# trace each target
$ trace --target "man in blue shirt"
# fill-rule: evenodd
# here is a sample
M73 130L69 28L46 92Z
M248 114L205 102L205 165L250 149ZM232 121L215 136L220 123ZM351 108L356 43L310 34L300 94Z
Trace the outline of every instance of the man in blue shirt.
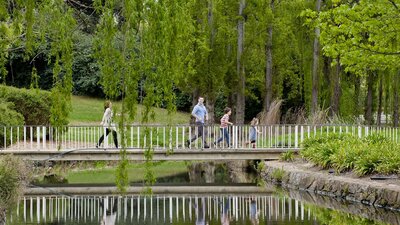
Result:
M204 105L204 98L200 96L198 100L198 104L193 108L192 113L191 115L196 118L195 119L196 129L195 134L191 139L186 141L187 147L189 147L191 143L192 142L196 140L197 138L202 137L203 143L204 148L209 148L208 144L206 142L206 134L204 128L205 123L208 119L208 113L206 108Z

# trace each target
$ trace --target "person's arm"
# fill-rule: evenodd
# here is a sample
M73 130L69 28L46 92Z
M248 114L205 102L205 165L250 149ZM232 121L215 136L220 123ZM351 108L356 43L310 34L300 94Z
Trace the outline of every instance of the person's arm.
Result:
M110 115L109 115L111 112L110 108L107 108L104 113L103 116L102 120L101 125L105 125L107 122L107 120Z
M104 124L106 120L106 114L107 110L105 110L103 114L102 120L100 124L100 125L104 125Z

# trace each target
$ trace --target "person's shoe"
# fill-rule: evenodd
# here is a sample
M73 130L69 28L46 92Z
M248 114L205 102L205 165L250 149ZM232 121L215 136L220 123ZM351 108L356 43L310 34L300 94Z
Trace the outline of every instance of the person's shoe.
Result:
M96 147L97 150L99 147L99 145L97 143L95 147Z
M210 146L208 145L204 145L204 148L210 148Z

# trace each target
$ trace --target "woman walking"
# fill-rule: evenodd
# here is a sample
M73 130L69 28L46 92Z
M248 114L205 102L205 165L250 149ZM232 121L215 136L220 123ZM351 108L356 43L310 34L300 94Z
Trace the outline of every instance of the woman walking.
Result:
M118 144L116 128L115 127L112 123L113 114L112 109L112 105L111 101L106 100L108 101L105 102L104 109L105 110L103 116L101 123L101 125L105 128L106 132L105 137L112 131L115 147L118 148ZM97 144L96 143L96 148L98 148L100 146L104 139L104 133L100 138Z

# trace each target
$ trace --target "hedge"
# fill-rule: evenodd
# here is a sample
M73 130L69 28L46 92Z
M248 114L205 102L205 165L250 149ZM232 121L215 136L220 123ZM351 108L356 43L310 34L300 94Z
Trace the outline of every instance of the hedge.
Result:
M46 91L38 90L24 89L20 89L8 86L0 85L0 98L4 99L6 103L7 102L12 102L14 105L14 109L23 116L25 125L46 125L50 124L50 107L51 105L50 92Z

